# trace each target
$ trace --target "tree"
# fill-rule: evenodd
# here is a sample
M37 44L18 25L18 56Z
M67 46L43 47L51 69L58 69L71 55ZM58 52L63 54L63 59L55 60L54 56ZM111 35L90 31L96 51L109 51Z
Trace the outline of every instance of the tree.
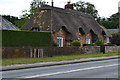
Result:
M16 21L19 20L18 17L7 15L0 15L3 17L15 25L16 25Z
M79 11L90 14L92 16L96 19L99 17L98 12L93 4L89 3L90 2L79 1L78 2L73 4L76 10Z
M108 29L115 29L116 28L117 29L119 25L119 17L118 13L116 13L112 15L111 14L110 18L101 18L99 22L100 24Z
M16 21L16 26L20 28L23 26L28 19L29 18L22 18Z
M23 13L22 18L24 18L28 17L28 18L32 15L43 5L47 4L49 2L46 2L42 0L33 0L30 5L30 10L24 10Z
M35 11L43 5L47 4L49 2L47 2L40 0L33 0L31 4L30 5L30 9L31 7L30 12L32 14L34 14Z
M16 23L17 27L22 27L25 23L30 17L30 16L34 15L35 12L43 5L47 4L48 3L42 0L33 0L30 5L30 10L24 10L22 13L24 14L21 16L21 20L20 18Z

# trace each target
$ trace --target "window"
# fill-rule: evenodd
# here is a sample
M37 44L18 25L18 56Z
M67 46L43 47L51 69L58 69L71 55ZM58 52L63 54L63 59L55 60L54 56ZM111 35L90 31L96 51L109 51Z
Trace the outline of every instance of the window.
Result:
M106 43L110 43L109 37L106 38Z
M40 28L36 27L34 27L30 30L33 31L40 31Z
M86 44L90 44L90 39L88 37L86 40Z
M61 37L57 37L57 46L59 47L63 47L63 38Z

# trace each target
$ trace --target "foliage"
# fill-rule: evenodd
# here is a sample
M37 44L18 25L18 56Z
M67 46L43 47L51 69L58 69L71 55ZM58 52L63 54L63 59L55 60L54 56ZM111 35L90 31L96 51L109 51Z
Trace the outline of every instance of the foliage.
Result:
M24 26L22 25L26 24L24 23L27 22L28 18L22 18L16 21L16 26L20 28Z
M42 0L33 0L31 4L30 5L30 11L29 11L31 16L32 15L36 12L37 8L38 9L43 5L47 4L48 3Z
M46 2L42 0L33 0L30 5L30 10L24 10L23 13L22 18L29 18L32 14L33 16L35 12L43 5L47 4L49 2Z
M74 8L75 6L76 10L86 13L90 14L92 16L96 19L98 16L98 12L93 4L89 3L90 2L79 1L76 3L74 3Z
M55 46L56 48L57 44L58 43L53 43L52 47L53 46Z
M96 45L103 45L103 41L101 40L97 40L96 43Z
M7 15L0 15L3 17L15 25L16 25L16 21L19 20L18 17Z
M108 29L114 29L119 27L119 17L118 13L116 13L112 15L111 14L110 18L102 18L98 20L100 21L98 21L101 25L106 27Z
M51 38L51 33L49 32L40 32L26 31L15 31L11 30L13 31L9 30L2 30L2 46L50 46Z
M22 18L16 21L16 23L17 27L21 27L26 23L24 22L28 22L27 21L30 17L30 16L34 15L34 13L42 6L40 5L48 4L44 1L40 0L33 0L30 5L30 10L24 10L22 13L24 14L20 17Z
M75 46L80 46L80 41L76 40L74 40L73 42L72 40L72 45Z
M85 44L82 46L98 46L95 44Z
M100 17L98 13L98 9L97 11L94 5L95 4L88 3L90 2L79 1L75 3L74 2L74 6L77 11L79 11L90 14L92 16L96 19L94 20L98 20L97 21L100 25L104 26L108 29L113 29L118 28L119 22L118 23L119 19L119 15L120 14L116 13L110 16L110 18L108 18Z
M112 35L111 42L113 44L120 45L120 32L118 33L116 33Z

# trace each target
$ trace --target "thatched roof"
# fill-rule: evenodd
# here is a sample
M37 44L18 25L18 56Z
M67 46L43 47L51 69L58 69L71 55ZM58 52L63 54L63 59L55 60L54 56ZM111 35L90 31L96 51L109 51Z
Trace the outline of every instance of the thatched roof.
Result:
M108 31L109 31L111 35L115 33L118 33L119 31L119 29L108 29Z
M49 6L44 6L40 8L30 19L31 20L27 20L29 21L25 23L24 27L21 28L24 30L30 30L34 27L41 27L39 28L43 31L49 31L51 30L50 26L51 28L51 21L52 23L52 31L56 32L60 30L62 27L63 25L67 30L67 31L71 33L73 38L75 37L75 33L79 31L79 28L83 29L84 33L86 34L90 32L92 30L98 37L99 39L100 37L100 36L104 30L101 28L99 24L95 21L93 17L89 15L75 10L65 9L60 8L56 7L53 7L53 8ZM52 15L51 14L52 11ZM52 16L52 18L50 17Z
M106 37L111 37L111 34L109 30L102 26L100 26L104 31Z
M21 30L18 28L6 19L1 16L0 17L0 29L11 30Z

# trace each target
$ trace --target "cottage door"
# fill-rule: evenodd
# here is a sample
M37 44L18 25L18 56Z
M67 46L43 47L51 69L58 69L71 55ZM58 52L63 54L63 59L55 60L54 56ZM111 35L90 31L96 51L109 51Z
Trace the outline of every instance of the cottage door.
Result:
M63 47L63 38L61 37L57 37L57 46L59 47Z

